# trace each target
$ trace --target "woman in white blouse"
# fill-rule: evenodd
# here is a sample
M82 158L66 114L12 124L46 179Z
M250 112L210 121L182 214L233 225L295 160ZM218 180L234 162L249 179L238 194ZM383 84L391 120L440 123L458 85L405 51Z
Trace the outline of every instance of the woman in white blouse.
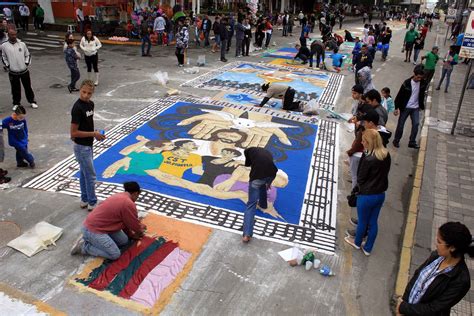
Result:
M102 46L102 45L98 38L94 36L91 30L87 30L86 35L82 38L80 43L80 47L84 53L85 60L87 67L88 79L91 79L91 73L93 67L95 75L95 80L94 84L97 86L99 82L98 59L98 51Z

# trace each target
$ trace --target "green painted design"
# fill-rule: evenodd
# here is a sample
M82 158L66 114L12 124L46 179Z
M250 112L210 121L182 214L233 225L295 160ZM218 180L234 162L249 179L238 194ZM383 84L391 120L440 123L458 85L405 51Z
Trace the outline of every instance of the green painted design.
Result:
M98 267L92 270L92 271L87 278L88 279L83 279L75 278L76 282L80 283L86 286L87 286L91 283L108 267L113 261L108 259L105 259L102 264Z
M134 274L140 267L143 262L159 248L167 241L162 237L161 237L155 241L138 256L135 257L126 268L119 273L107 287L106 290L110 292L115 295L118 295L121 291L127 284Z

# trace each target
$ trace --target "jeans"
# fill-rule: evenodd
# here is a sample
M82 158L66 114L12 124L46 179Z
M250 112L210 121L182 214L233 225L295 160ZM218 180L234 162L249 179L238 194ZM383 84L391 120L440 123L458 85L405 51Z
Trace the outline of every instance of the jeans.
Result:
M322 60L323 65L324 64L325 56L325 52L320 52L316 51L316 66L318 69ZM311 54L309 58L309 66L312 67L313 67L313 58L314 54Z
M282 36L288 36L288 26L287 24L283 26L283 29Z
M252 236L257 203L258 202L260 207L264 209L267 208L267 186L271 185L271 184L274 179L273 177L266 177L268 178L254 180L249 183L248 200L244 216L243 232L243 236Z
M352 183L352 189L354 189L357 184L357 173L359 164L361 157L362 156L357 156L353 154L353 155L349 157L350 164L350 168Z
M225 60L225 56L226 50L227 40L222 40L220 46L220 55L221 53L220 58L221 60Z
M16 151L16 157L17 165L19 165L23 164L25 160L31 165L32 164L34 164L34 158L31 153L28 152L28 150L27 146L22 147L16 146L18 147L14 147Z
M76 159L79 164L80 168L79 172L80 176L81 202L87 202L91 206L95 206L97 202L97 198L95 192L95 186L96 174L93 163L93 147L84 145L74 144L74 154Z
M33 91L31 87L31 81L28 69L25 73L21 74L9 74L9 78L11 86L11 91L13 99L13 105L19 105L21 101L21 86L22 84L25 91L26 97L29 103L35 103L35 96Z
M71 89L75 89L76 88L76 84L80 77L80 72L78 68L70 68L71 76L71 81L69 85L69 86Z
M413 61L416 62L417 62L419 55L419 54L421 50L422 49L414 49Z
M206 31L208 30L204 31L203 31L205 39L204 46L204 47L208 47L210 44L209 39L210 31Z
M440 88L442 83L443 83L444 78L446 77L446 84L445 91L447 91L450 83L450 77L453 70L453 68L449 69L444 69L443 67L442 71L442 75L437 88L439 89Z
M126 247L129 243L129 239L125 233L122 230L108 234L104 233L96 233L89 231L85 226L82 229L84 243L82 249L83 254L106 258L106 259L115 260L119 258L121 254L121 248Z
M407 108L401 111L400 110L400 115L398 121L394 139L394 142L398 143L402 137L405 123L408 117L411 117L412 126L409 143L412 144L416 144L416 138L418 131L420 121L419 114L419 108L413 109Z
M389 47L390 47L389 44L384 44L382 50L382 58L385 59L386 59L388 55Z
M143 35L142 38L142 43L141 47L142 55L148 55L150 54L151 46L151 40L149 35ZM147 44L147 49L145 54L145 47Z
M379 214L384 202L385 198L385 193L379 193L381 194L363 195L357 195L357 204L358 224L356 230L355 244L361 247L362 239L367 231L367 240L364 246L364 250L370 253L372 250L378 231L378 225L377 223Z
M98 53L95 54L90 56L85 56L85 60L87 68L87 72L91 72L93 67L95 73L98 73Z
M266 33L266 37L265 46L267 49L270 44L271 39L272 35L271 33Z
M242 53L243 49L241 48L243 48L242 43L243 43L243 39L236 39L236 48L235 55L236 57L240 55L244 55Z

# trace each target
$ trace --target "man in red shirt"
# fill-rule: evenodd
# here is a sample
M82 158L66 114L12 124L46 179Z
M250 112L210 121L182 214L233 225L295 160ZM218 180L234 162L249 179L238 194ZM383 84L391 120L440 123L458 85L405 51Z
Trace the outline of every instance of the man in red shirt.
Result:
M425 23L422 28L421 31L421 36L424 38L426 38L429 28L428 29L428 25L429 24Z
M139 221L137 209L135 203L141 191L138 182L124 182L124 188L125 192L114 194L97 206L85 219L82 230L83 235L78 239L71 250L71 255L81 254L102 257L108 259L115 260L120 257L122 248L128 245L131 239L137 240L142 238L147 227Z

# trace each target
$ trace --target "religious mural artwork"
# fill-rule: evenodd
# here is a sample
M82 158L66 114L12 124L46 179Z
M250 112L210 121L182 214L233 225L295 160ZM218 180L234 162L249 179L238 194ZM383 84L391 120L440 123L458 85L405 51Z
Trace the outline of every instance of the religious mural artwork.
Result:
M337 124L290 113L211 100L205 103L192 98L180 99L169 98L156 102L107 133L107 140L94 145L95 156L94 164L97 175L97 193L100 199L120 191L124 181L137 181L144 190L137 203L147 211L154 211L161 214L235 232L241 231L248 194L249 168L245 166L244 149L251 147L264 147L272 153L279 171L268 193L269 201L268 208L258 210L254 233L262 238L288 243L298 242L318 247L323 251L334 253L335 235L337 179ZM57 191L75 195L79 195L78 166L72 156L50 170L27 183L25 187Z

